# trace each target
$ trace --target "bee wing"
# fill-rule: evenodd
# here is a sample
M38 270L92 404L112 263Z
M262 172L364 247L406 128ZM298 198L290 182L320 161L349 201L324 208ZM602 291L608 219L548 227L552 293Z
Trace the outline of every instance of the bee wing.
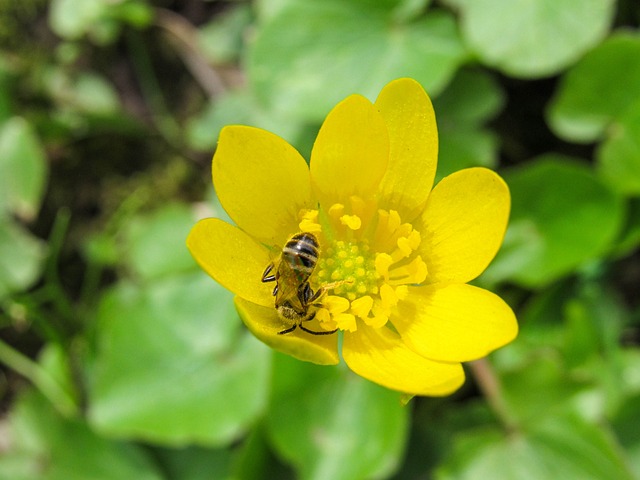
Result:
M302 305L298 296L298 291L300 284L299 274L285 262L280 262L278 269L278 288L275 301L276 305L280 305L286 301L290 303L292 307L302 309Z

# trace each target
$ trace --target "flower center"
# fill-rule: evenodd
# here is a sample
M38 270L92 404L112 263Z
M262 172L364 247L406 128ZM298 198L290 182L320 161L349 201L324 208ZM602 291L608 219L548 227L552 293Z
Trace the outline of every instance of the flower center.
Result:
M321 251L312 280L315 289L324 289L316 316L323 328L356 331L360 322L375 328L384 326L398 304L407 294L409 285L423 283L427 276L427 266L418 252L421 241L420 233L409 223L403 223L397 211L376 210L375 202L366 202L358 197L350 197L350 205L334 204L326 211L313 210L301 212L299 229L320 235Z
M359 242L348 242L341 240L334 242L323 250L316 268L319 284L326 284L345 281L332 290L332 294L343 296L352 301L364 295L378 293L378 275L375 268L375 258L366 240Z

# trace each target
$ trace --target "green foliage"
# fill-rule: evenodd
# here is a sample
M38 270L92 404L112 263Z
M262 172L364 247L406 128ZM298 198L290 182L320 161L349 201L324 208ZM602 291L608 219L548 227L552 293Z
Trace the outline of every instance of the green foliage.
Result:
M12 214L27 220L33 219L38 212L43 195L47 176L47 167L45 155L39 139L28 122L20 117L12 117L0 124L0 300L12 292L16 292L27 288L32 285L39 276L45 249L45 245L22 227L11 219Z
M89 419L96 428L111 435L139 438L175 445L194 443L219 445L237 438L264 408L269 367L269 350L246 332L240 332L230 295L220 287L212 288L208 280L195 272L152 283L144 287L122 284L104 297L98 309L97 320L101 333L93 366L93 382Z
M548 478L575 478L595 480L608 478L625 479L633 478L609 436L596 426L572 416L549 417L532 427L527 432L508 436L496 428L472 432L458 438L452 452L452 457L441 466L436 477L440 480L490 478L498 480L522 480Z
M403 448L407 429L408 410L401 405L399 395L364 380L345 369L329 369L277 355L267 428L278 452L296 466L302 478L309 479L331 478L336 479L369 478L387 475L396 467ZM288 421L303 412L303 416L296 422ZM332 404L340 405L339 409L331 408Z
M553 155L546 155L506 173L505 178L512 192L512 212L509 230L500 254L485 273L483 278L498 281L508 279L533 287L546 284L605 253L620 230L624 212L624 204L621 198L599 181L589 168L574 160Z
M41 479L52 480L83 480L90 478L97 480L112 480L118 478L134 478L142 480L159 480L163 478L159 470L141 447L125 442L108 440L91 431L83 421L62 418L43 397L34 392L29 392L18 401L10 418L10 429L13 442L10 453L0 458L0 472L4 478L19 480Z
M31 219L35 217L43 195L47 173L47 166L44 152L38 138L31 127L23 118L15 117L4 122L0 134L0 213L12 212L21 217Z
M294 1L287 2L261 26L249 54L248 71L253 86L260 100L271 108L305 120L320 121L337 102L356 91L373 100L384 84L393 79L406 76L415 78L434 94L441 91L465 57L466 52L457 34L453 15L435 11L423 17L402 21L394 20L394 1L379 2L328 0L313 0L308 2ZM317 88L322 88L323 96L316 95Z
M497 161L497 141L496 136L482 126L489 120L496 116L504 102L503 94L496 82L486 73L475 70L460 70L444 92L434 100L434 108L436 112L439 131L438 177L443 177L463 168L474 166L494 167Z
M634 111L640 108L638 101L640 93L640 63L634 60L640 56L640 38L636 32L619 31L615 33L587 54L572 68L563 75L557 93L549 110L549 124L560 135L569 140L579 142L590 142L601 138L610 124L623 118L627 111Z
M614 12L615 2L611 0L588 0L577 3L571 0L516 0L505 2L498 0L461 0L456 3L461 12L461 27L463 35L471 48L480 58L484 64L495 67L510 75L526 78L534 78L557 73L571 64L606 35Z
M0 391L7 414L0 423L5 441L0 447L0 478L13 480L68 479L396 479L640 479L640 191L640 12L632 0L511 0L287 0L155 2L151 0L11 0L0 3ZM196 267L183 242L198 217L226 217L210 187L209 162L222 126L241 123L276 132L308 157L324 114L347 95L357 92L373 100L385 82L405 75L417 78L433 99L439 130L438 179L470 165L497 168L509 186L512 198L511 223L498 258L477 281L509 300L521 328L517 340L485 361L469 363L466 386L451 399L414 399L404 407L401 398L338 367L320 367L272 353L242 328L229 293Z

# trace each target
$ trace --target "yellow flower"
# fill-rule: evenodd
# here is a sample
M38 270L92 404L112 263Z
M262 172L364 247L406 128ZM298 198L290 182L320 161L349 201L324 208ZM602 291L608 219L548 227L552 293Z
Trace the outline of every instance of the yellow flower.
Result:
M510 208L509 188L497 174L484 168L467 168L445 178L432 189L437 161L438 142L434 111L430 99L419 84L411 79L400 79L385 85L374 105L362 96L352 95L337 105L327 116L314 145L309 166L294 148L277 136L263 130L240 125L223 128L213 160L213 182L221 203L237 226L212 218L199 221L186 240L193 256L209 275L236 294L235 303L242 320L256 337L276 349L303 360L321 364L339 363L338 334L313 335L299 328L285 334L278 334L293 325L277 314L272 293L274 284L261 282L266 266L277 259L285 243L297 232L311 232L317 237L320 253L309 282L313 292L325 285L333 286L314 304L315 317L303 326L315 332L342 330L342 358L355 373L388 388L416 395L446 395L458 389L465 380L461 362L478 359L515 338L518 326L511 308L494 293L466 284L485 270L502 243Z

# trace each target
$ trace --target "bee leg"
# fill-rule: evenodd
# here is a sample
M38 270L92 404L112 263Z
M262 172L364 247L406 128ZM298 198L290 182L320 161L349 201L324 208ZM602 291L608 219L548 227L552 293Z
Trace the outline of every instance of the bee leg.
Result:
M312 303L312 298L314 297L314 293L310 286L308 282L302 287L302 296L303 304L307 304Z
M336 288L344 284L353 283L353 280L342 280L322 285L314 294L312 291L312 296L306 302L310 304L318 300L319 298L327 292Z
M313 331L308 329L301 324L300 327L302 330L310 334L315 335L330 335L335 333L339 330L337 329L330 331L320 331L322 332L317 331Z
M262 276L262 282L266 283L267 282L271 282L276 280L276 278L275 274L273 274L269 275L271 271L272 271L274 267L274 263L270 263L265 270Z
M310 334L315 335L328 335L336 333L339 330L337 329L330 331L313 331L304 327L301 322L300 326L300 329ZM304 321L309 321L315 318L315 312L308 317L303 320Z
M287 329L278 332L278 335L283 335L294 331L298 326L298 324L294 324L293 326ZM302 329L302 326L301 327Z

